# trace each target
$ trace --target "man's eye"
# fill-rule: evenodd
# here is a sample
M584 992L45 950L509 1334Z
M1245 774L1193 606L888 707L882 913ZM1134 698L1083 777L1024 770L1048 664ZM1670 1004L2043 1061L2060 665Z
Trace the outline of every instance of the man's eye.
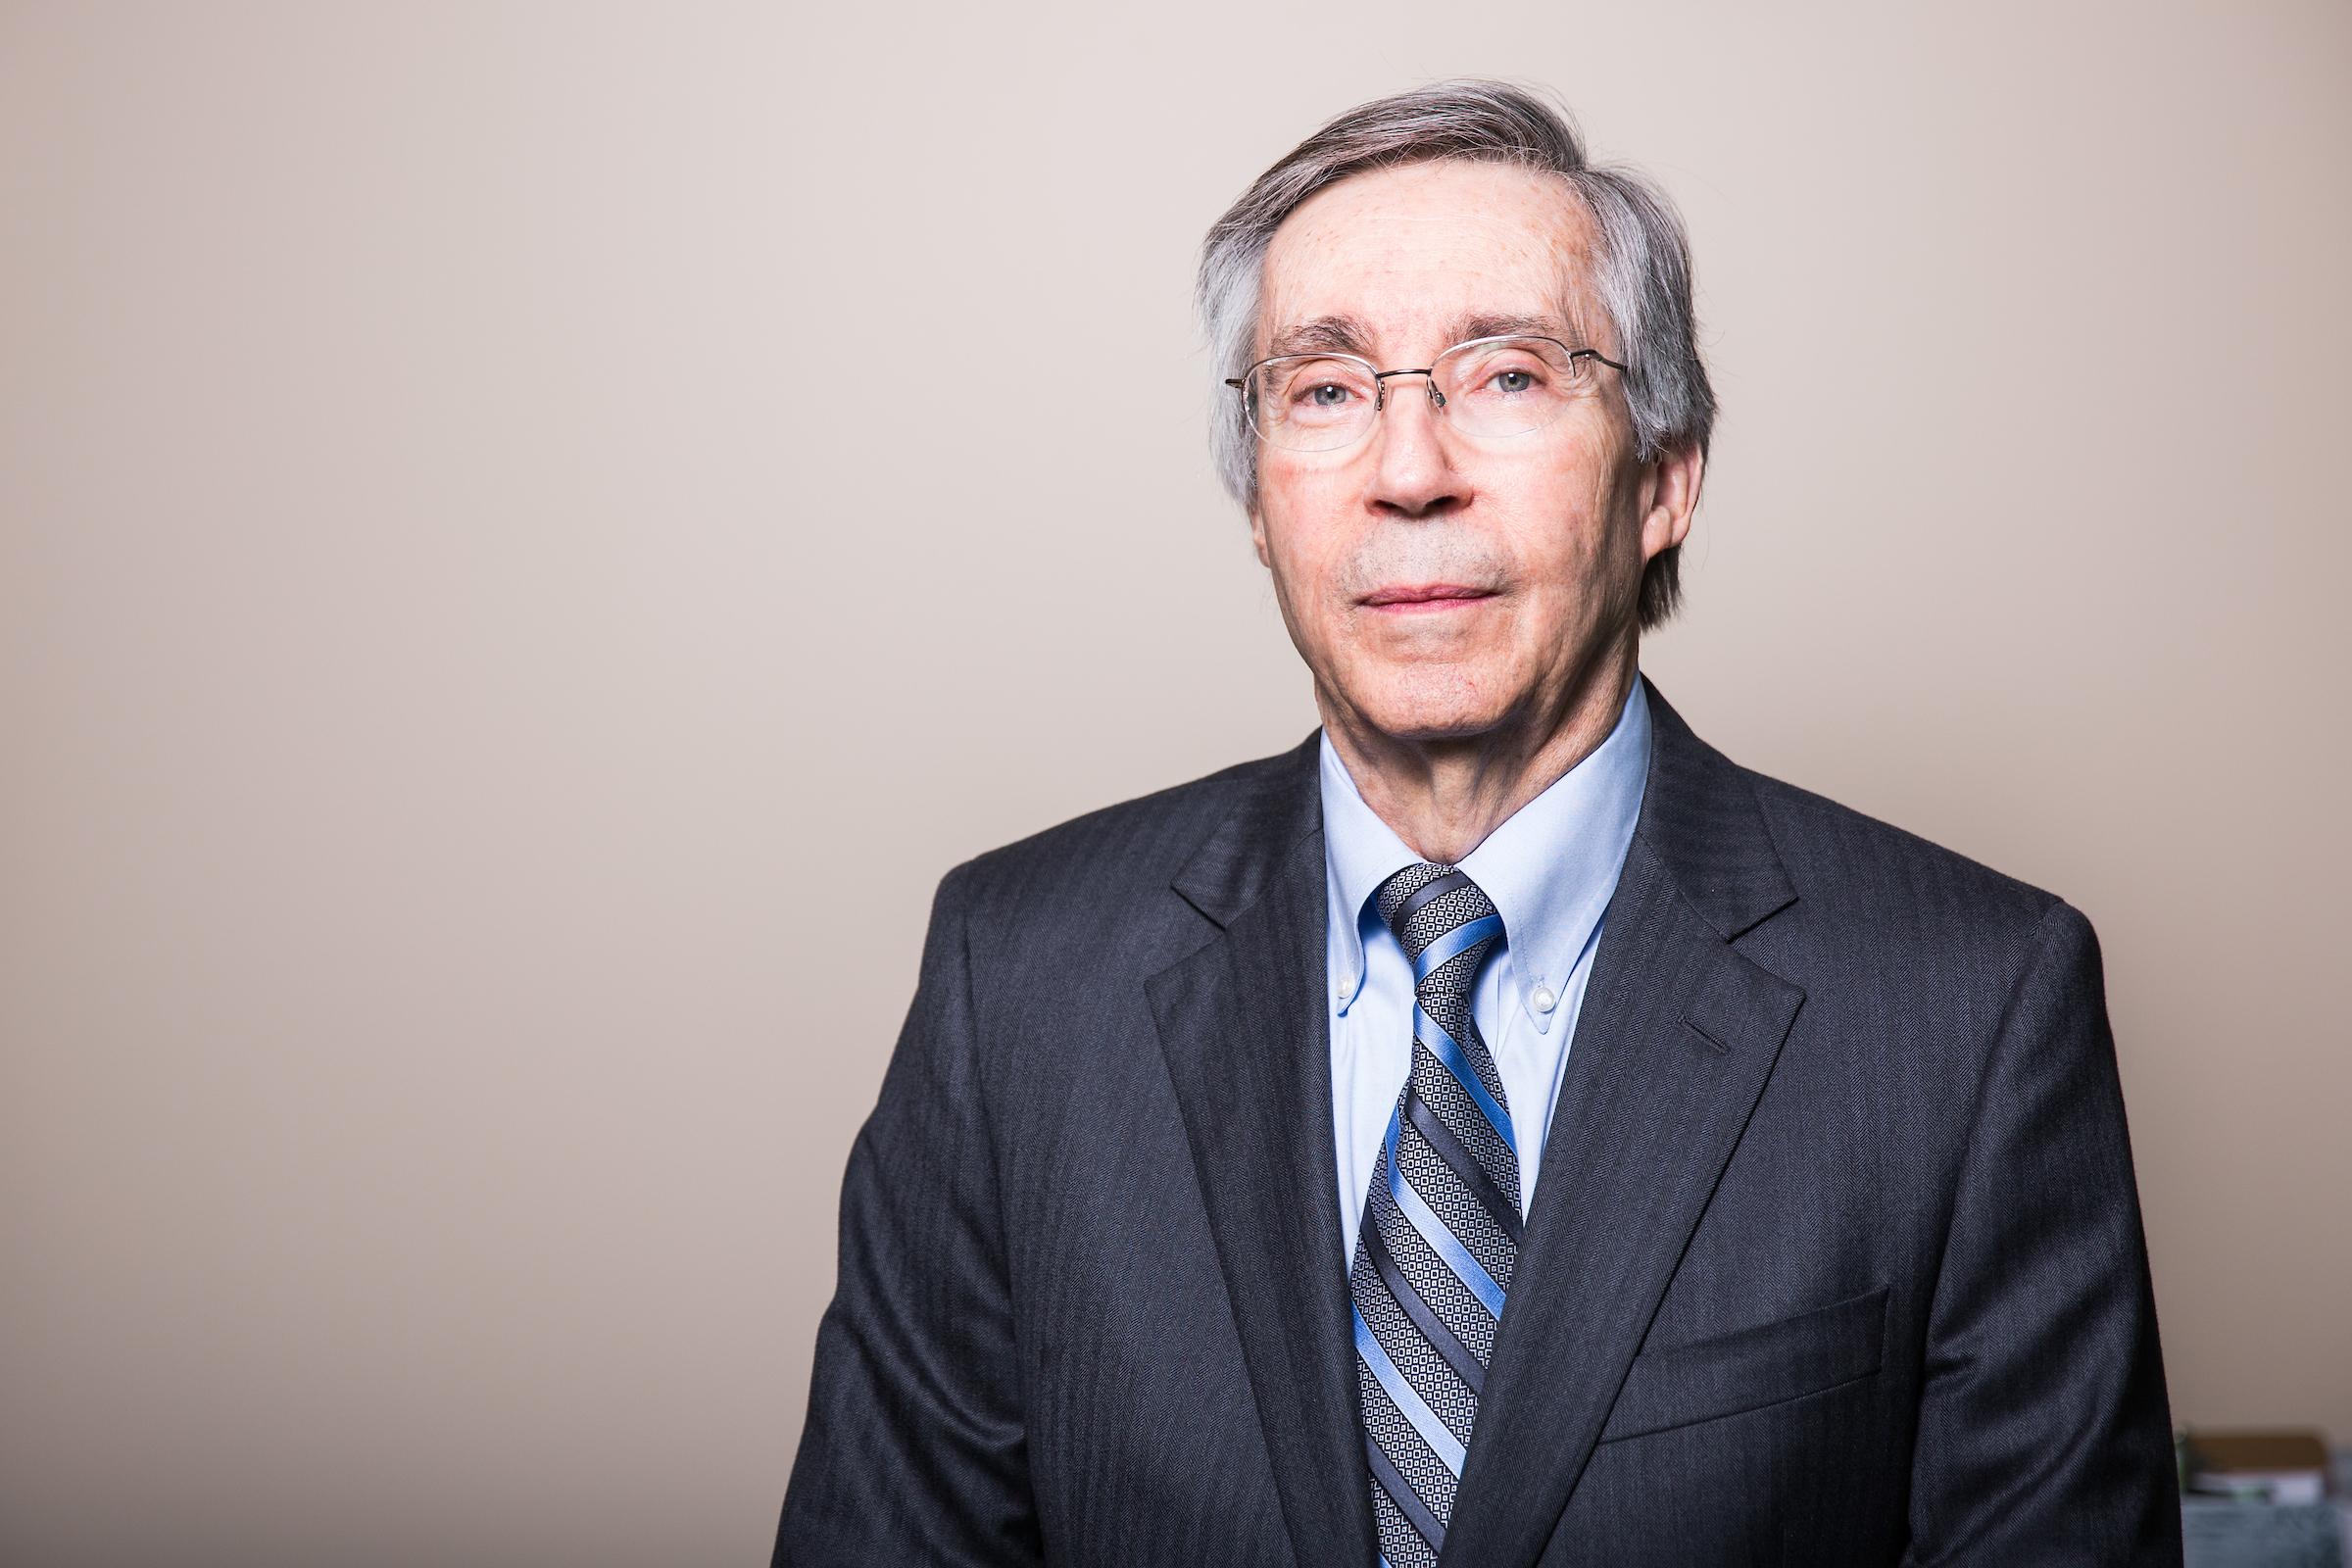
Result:
M1312 405L1325 408L1337 407L1350 396L1350 389L1336 383L1321 383L1307 389L1304 400Z
M1496 372L1491 379L1491 384L1498 384L1500 391L1512 394L1522 393L1532 389L1535 383L1535 378L1532 373L1522 369L1509 369Z

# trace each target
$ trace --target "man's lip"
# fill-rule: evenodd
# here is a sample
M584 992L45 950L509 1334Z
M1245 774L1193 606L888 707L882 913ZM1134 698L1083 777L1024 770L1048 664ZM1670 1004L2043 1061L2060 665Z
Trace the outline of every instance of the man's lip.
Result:
M1370 608L1457 600L1468 600L1492 597L1493 590L1453 584L1432 584L1426 585L1387 587L1366 596L1361 603Z

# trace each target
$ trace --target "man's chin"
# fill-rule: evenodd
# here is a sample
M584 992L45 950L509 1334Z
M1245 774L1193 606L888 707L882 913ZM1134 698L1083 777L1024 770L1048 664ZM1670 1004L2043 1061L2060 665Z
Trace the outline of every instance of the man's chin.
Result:
M1490 704L1459 693L1441 696L1422 694L1399 698L1396 697L1355 705L1361 720L1384 736L1396 741L1427 742L1475 738L1496 728L1504 716Z

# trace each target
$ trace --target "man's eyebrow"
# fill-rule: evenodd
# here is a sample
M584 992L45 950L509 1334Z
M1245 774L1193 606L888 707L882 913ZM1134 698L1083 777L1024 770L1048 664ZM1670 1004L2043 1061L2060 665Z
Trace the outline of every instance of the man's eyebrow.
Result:
M1358 318L1343 314L1321 316L1282 327L1269 341L1266 358L1306 353L1347 353L1369 359L1372 355L1372 333ZM1556 315L1472 312L1454 318L1448 326L1446 340L1448 345L1476 338L1523 334L1547 336L1574 345L1574 328Z
M1472 313L1455 318L1448 328L1448 343L1457 343L1476 338L1511 335L1537 335L1548 337L1574 345L1573 328L1564 320L1554 316L1543 314L1529 315L1515 314Z
M1337 352L1368 357L1371 351L1371 333L1357 318L1345 315L1325 315L1284 327L1270 339L1266 358L1302 353Z

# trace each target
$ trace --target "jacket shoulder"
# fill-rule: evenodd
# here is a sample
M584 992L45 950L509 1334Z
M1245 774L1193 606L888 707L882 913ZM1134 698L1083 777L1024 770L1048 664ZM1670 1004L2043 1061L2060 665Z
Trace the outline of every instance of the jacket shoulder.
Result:
M2096 938L2086 918L2056 893L1811 790L1748 771L1757 807L1796 896L1786 911L1760 924L1747 939L1747 955L1807 992L1817 1026L1860 1049L1873 1041L1899 1042L1906 1067L1962 1094L1981 1077L1983 1062L2027 976L2054 945L2076 956L2096 956Z
M1916 833L1816 792L1749 768L1736 768L1752 791L1763 819L1800 898L1855 917L1907 925L1939 915L1978 928L2030 934L2062 900L2057 894Z
M1088 811L975 856L953 868L943 882L956 883L964 899L1002 911L1032 906L1042 900L1103 916L1119 901L1166 888L1195 851L1237 807L1278 783L1298 759L1296 750L1228 765L1215 771Z

